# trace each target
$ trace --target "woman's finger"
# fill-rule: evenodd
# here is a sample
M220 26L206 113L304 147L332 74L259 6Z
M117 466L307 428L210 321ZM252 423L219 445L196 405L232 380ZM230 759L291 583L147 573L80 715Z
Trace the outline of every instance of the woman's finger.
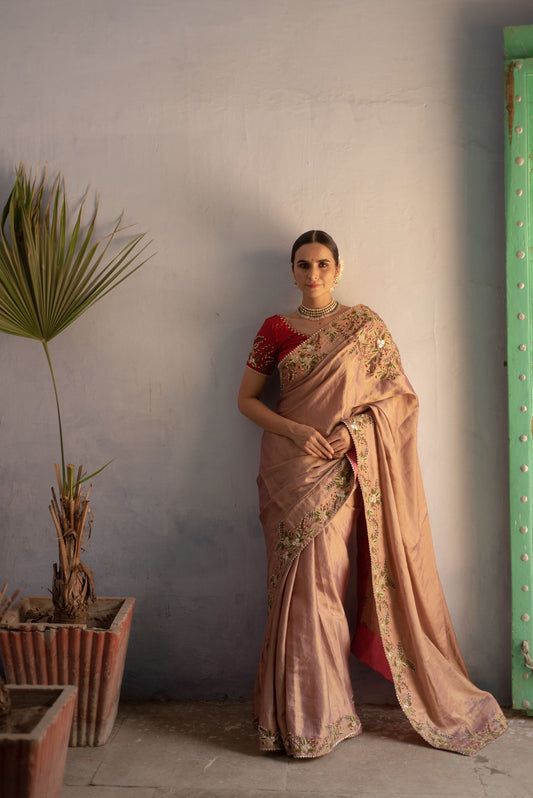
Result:
M337 426L327 438L328 441L332 446L337 453L339 450L348 451L351 445L351 437L346 427L342 424Z
M314 435L312 435L308 442L308 453L322 458L323 459L332 459L334 455L334 450L330 443L317 432L315 431Z

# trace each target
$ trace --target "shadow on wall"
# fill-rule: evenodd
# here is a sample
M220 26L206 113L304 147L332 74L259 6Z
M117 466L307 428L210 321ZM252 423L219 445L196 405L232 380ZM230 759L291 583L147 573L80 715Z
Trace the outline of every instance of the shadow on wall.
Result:
M133 653L126 667L125 685L127 697L190 698L251 698L266 616L266 564L264 542L258 518L257 477L261 432L237 411L237 392L253 338L265 316L288 301L291 285L288 255L279 248L279 241L292 240L282 225L249 214L253 203L230 195L223 174L196 179L187 222L189 238L197 241L194 280L187 280L180 301L184 308L197 308L198 314L189 327L198 331L199 339L192 334L187 346L194 347L195 369L184 377L194 382L188 390L194 396L191 419L193 434L179 441L175 495L168 497L169 505L162 509L164 534L155 536L146 567L153 588L137 606L130 644ZM176 565L170 579L169 561Z
M209 287L202 299L222 297L220 314L207 311L203 321L209 341L209 361L204 364L201 392L196 398L198 411L190 421L197 433L195 442L187 447L176 441L172 443L180 468L174 492L167 492L165 504L152 507L152 524L146 536L146 548L137 545L138 559L114 567L136 570L121 574L136 583L137 602L124 683L126 697L212 698L227 695L236 698L251 696L266 614L266 571L262 533L259 525L255 479L259 457L259 432L236 409L237 389L251 342L264 316L263 308L278 303L291 282L281 274L288 258L274 247L287 236L278 229L267 229L262 219L251 219L247 202L238 203L212 185L206 185L207 207L190 207L204 239L206 229L211 233L205 249L218 252L217 268L204 250L197 259L210 270L204 281ZM7 201L14 177L14 170L0 167L0 206ZM228 273L231 277L232 302L227 302ZM131 491L146 492L145 485L130 485ZM255 237L266 247L253 249ZM9 336L1 335L0 342L10 345ZM191 280L188 291L198 291ZM6 483L14 478L6 471ZM234 251L242 253L235 262Z
M461 111L462 158L458 163L458 183L462 191L458 207L457 225L462 234L461 272L464 276L463 291L463 357L468 389L464 397L464 416L468 433L464 448L464 485L470 490L465 504L470 507L470 515L465 524L468 535L465 545L465 577L469 578L468 623L476 622L465 631L473 657L467 664L471 677L479 686L491 689L503 704L510 705L510 605L508 463L506 337L505 213L504 196L504 101L503 28L510 25L531 24L531 5L525 2L509 2L505 4L484 4L474 16L470 8L459 20L459 40L462 44L456 59L457 69L456 82ZM487 685L487 661L493 681Z

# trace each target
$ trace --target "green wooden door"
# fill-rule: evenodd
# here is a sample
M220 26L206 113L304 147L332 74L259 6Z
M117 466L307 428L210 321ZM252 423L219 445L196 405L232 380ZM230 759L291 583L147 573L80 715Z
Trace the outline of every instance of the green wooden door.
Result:
M512 606L512 685L513 707L533 715L533 587L532 575L533 555L532 540L533 526L533 240L533 56L533 26L504 29L505 58L505 148L506 222L509 434Z

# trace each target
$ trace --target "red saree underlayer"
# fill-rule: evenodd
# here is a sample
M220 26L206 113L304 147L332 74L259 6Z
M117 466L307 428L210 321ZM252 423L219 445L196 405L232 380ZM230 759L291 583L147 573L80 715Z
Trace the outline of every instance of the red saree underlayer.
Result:
M259 478L260 512L265 535L268 561L269 613L254 693L254 712L261 750L282 750L299 759L327 754L339 742L362 732L354 706L348 666L349 650L393 681L399 702L414 729L432 746L471 755L503 733L508 725L494 697L471 684L457 644L437 572L417 454L417 398L403 372L398 351L381 319L365 306L356 306L341 314L293 350L279 364L281 387L279 414L314 427L327 436L340 421L350 430L356 454L328 462L304 454L287 438L267 432L263 437ZM358 627L352 643L343 604L349 576L348 542L358 514L360 569Z

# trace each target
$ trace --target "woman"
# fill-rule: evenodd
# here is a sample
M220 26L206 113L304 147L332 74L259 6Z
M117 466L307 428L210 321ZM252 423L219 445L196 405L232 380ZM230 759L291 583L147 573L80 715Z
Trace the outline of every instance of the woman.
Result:
M294 280L303 295L297 312L267 319L256 336L239 392L239 409L264 430L259 478L260 510L268 556L269 613L254 693L254 708L261 750L282 750L299 759L327 754L339 742L362 732L354 706L348 666L349 650L393 682L401 706L416 731L433 746L471 755L502 733L508 725L493 696L476 688L469 680L456 641L437 573L416 449L417 398L403 372L398 351L383 321L366 306L345 307L330 295L341 274L337 245L324 231L310 231L297 238L290 255ZM358 625L352 643L343 606L349 574L348 540L355 527L358 535ZM260 399L265 381L277 363L282 388L276 412L270 410Z

